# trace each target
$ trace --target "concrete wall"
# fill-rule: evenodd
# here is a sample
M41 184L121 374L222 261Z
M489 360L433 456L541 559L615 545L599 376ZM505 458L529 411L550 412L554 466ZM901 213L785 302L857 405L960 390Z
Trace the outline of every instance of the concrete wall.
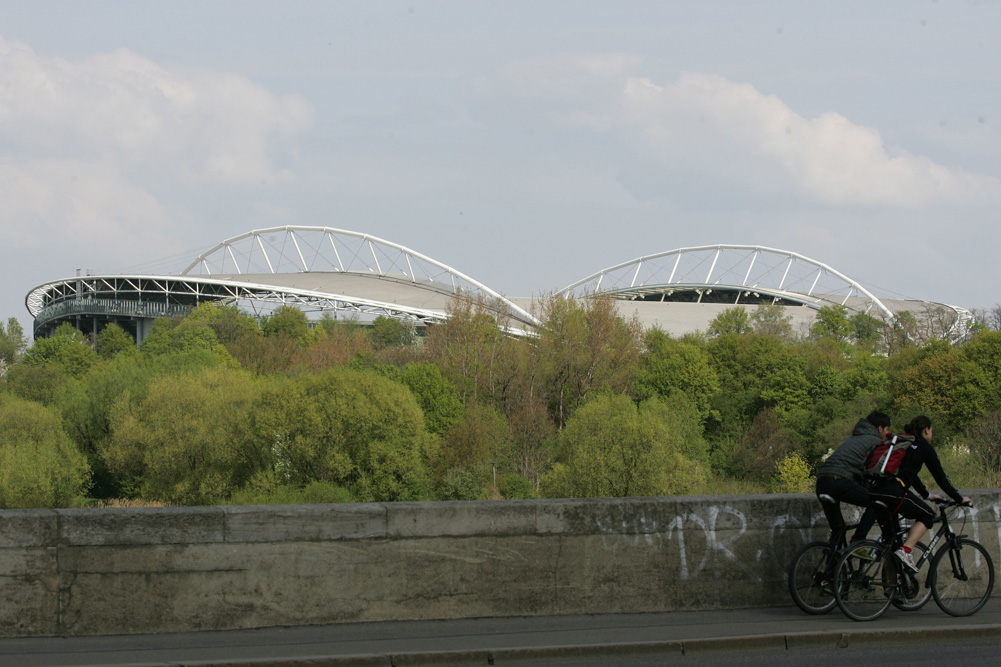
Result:
M778 495L634 499L364 504L299 506L0 511L0 636L82 635L190 631L357 621L660 611L790 604L783 572L802 543L826 537L826 523L813 495ZM984 491L974 494L976 506L963 531L980 539L998 563L1001 493Z

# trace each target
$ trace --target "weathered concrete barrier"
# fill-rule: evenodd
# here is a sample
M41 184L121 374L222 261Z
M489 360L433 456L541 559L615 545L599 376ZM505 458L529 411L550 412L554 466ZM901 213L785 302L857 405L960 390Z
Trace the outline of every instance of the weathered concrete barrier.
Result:
M826 523L813 495L792 495L479 502L394 503L297 506L0 511L0 636L82 635L192 631L357 621L636 612L790 604L783 575L792 556L807 541L826 538ZM970 512L963 531L981 541L998 563L1001 516L1001 493L985 490L974 494L976 509Z

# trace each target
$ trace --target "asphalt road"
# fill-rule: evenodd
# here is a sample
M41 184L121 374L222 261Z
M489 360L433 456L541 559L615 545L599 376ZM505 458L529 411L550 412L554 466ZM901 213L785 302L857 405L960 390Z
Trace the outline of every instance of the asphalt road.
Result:
M902 612L893 608L875 622L859 623L846 618L836 609L825 616L807 616L793 606L733 610L554 617L370 623L179 634L62 638L0 638L1 667L217 665L298 665L302 667L369 665L384 667L410 665L621 665L732 664L759 665L808 664L815 667L858 659L860 664L905 664L895 657L910 654L909 665L932 658L954 664L993 664L1001 634L1001 599L994 599L980 613L964 619L947 616L932 602L919 612Z

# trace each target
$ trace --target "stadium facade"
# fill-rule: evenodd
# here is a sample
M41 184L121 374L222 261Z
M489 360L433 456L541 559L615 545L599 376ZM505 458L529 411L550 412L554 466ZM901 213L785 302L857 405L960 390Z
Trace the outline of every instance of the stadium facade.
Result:
M233 303L259 316L282 304L301 308L313 318L323 312L369 320L380 315L408 320L420 327L445 321L449 302L459 294L480 299L498 314L511 333L529 336L537 325L538 297L507 297L453 268L401 245L362 233L325 227L289 226L255 230L223 241L197 257L176 275L78 275L41 284L26 295L26 306L34 319L34 337L48 337L64 321L87 333L97 333L111 321L118 324L142 341L156 318L181 316L205 301ZM913 314L923 332L959 341L965 334L973 316L964 308L922 301L879 298L857 282L826 265L793 252L750 245L716 245L676 249L639 258L603 269L560 290L558 295L585 299L597 294L613 297L622 316L637 317L645 329L655 325L677 336L705 329L721 311L735 306L752 309L763 303L780 305L795 327L806 331L822 306L837 305L887 321L904 310Z

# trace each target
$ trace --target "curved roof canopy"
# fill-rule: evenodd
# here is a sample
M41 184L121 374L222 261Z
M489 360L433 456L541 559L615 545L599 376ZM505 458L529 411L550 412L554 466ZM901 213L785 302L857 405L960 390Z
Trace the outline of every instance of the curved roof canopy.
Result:
M256 230L225 240L196 258L177 276L116 275L76 277L47 283L33 289L26 298L27 307L36 320L36 328L51 320L84 313L126 317L154 317L166 315L204 300L220 300L291 304L319 310L342 310L434 322L444 320L449 299L459 294L483 299L487 306L507 315L515 323L534 327L538 322L530 313L481 283L444 264L405 247L367 234L325 227L286 226Z
M761 246L720 244L709 246L688 247L642 257L604 269L564 288L559 294L575 297L590 294L608 294L620 299L669 301L692 296L699 301L713 292L728 294L733 303L759 301L762 297L805 305L818 310L825 305L841 305L853 311L888 317L894 315L881 301L858 283L826 265L796 253Z

